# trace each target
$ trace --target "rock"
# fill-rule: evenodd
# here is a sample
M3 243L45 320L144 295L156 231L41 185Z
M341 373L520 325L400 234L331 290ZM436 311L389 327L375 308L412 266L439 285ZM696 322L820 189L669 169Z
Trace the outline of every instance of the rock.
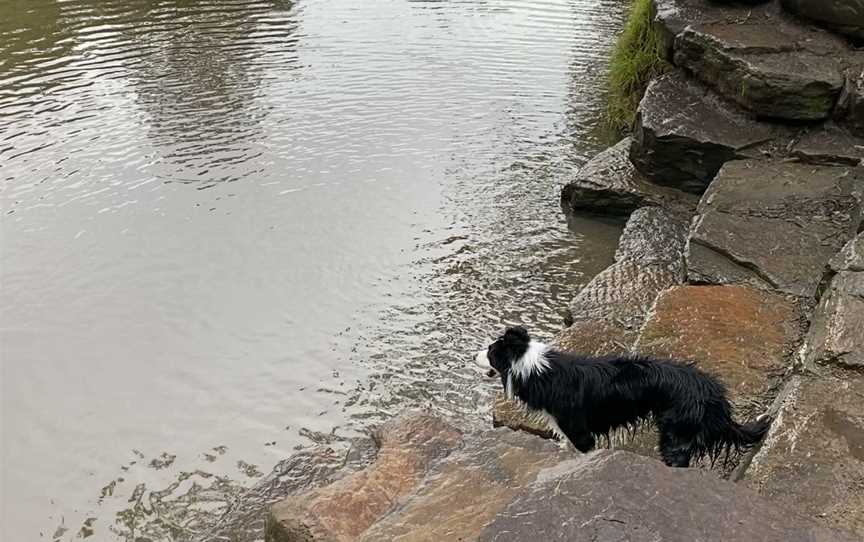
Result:
M497 542L535 540L541 541L606 542L684 542L701 541L748 542L756 540L763 542L850 542L856 538L849 534L833 531L787 508L772 503L743 487L709 476L695 469L671 469L654 460L619 451L600 451L568 460L541 471L480 533L476 540ZM452 530L446 540L475 540L472 536L460 537L460 533Z
M832 165L847 165L856 166L864 164L864 139L856 137L847 131L834 126L827 125L816 129L807 130L794 145L790 154L806 163Z
M675 263L659 262L641 262L630 260L623 260L612 265L598 275L575 297L570 306L574 321L598 319L617 321L629 329L638 329L659 292L682 281L683 268Z
M719 378L726 384L739 417L752 418L762 413L770 402L800 340L802 317L797 303L782 295L741 286L676 286L660 294L653 310L642 329L634 351L641 355L690 361Z
M654 22L665 36L667 41L671 41L689 25L707 22L733 24L771 24L775 23L780 12L779 6L773 2L764 3L754 7L742 3L726 2L705 2L689 0L653 0L655 17Z
M864 271L864 232L852 240L847 243L842 250L829 261L830 268L835 272L842 272L846 271L859 272Z
M864 0L781 0L783 7L799 16L809 19L837 32L847 35L854 38L864 39Z
M657 183L673 186L682 190L702 194L723 163L736 158L758 157L757 147L771 140L776 129L765 123L755 121L736 108L720 100L717 96L687 79L680 73L671 73L654 80L649 86L637 110L634 134L629 156L638 170Z
M687 257L689 281L699 283L742 283L808 298L815 297L827 261L855 234L861 221L861 192L864 181L860 168L832 167L794 163L746 160L726 163L703 197L690 233Z
M849 68L846 73L845 84L837 103L834 116L837 121L845 125L857 136L864 137L864 62L859 62L856 67Z
M841 252L830 261L830 265L832 276L815 312L808 336L804 362L811 368L816 364L824 365L828 364L848 368L864 368L864 232L848 243Z
M561 197L561 207L567 214L579 211L587 211L606 214L625 215L644 205L659 205L691 208L695 207L695 198L672 188L660 186L650 183L637 171L629 159L630 138L626 138L617 144L602 152L586 163L578 172L574 179L570 180L562 190Z
M398 540L422 540L437 541L476 540L481 531L495 518L496 514L522 492L524 487L536 479L537 473L573 456L576 452L563 451L553 443L528 435L500 429L471 437L463 448L435 465L420 488L397 510L364 533L360 540L371 542Z
M855 532L859 540L864 536L864 416L864 382L860 376L850 375L846 378L814 378L796 377L789 383L778 413L762 447L746 472L745 484L788 509L796 509L833 527L843 527Z
M375 435L380 447L375 461L365 469L349 475L326 487L288 498L272 506L267 522L266 539L271 542L287 542L321 540L333 541L354 540L414 490L435 460L445 456L461 445L462 437L460 433L437 418L424 414L413 413L393 420L382 426Z
M802 44L791 42L799 32L789 33L789 25L698 24L687 27L675 38L674 63L688 70L701 80L715 88L722 94L762 117L796 120L818 120L828 118L844 85L844 67L835 57L805 48Z
M536 416L530 414L519 401L507 399L503 392L498 392L495 397L492 408L493 420L493 427L507 427L516 431L521 431L542 437L546 439L552 439L554 434L544 421Z
M676 215L660 207L644 207L633 212L627 222L619 240L618 247L615 253L615 261L631 260L643 262L676 262L683 265L683 260L688 229L688 222L683 220Z

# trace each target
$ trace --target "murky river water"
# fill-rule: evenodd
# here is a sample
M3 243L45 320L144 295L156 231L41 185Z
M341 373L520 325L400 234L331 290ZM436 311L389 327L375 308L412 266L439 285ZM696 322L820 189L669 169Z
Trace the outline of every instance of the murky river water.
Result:
M575 289L609 261L619 226L586 221L567 227L557 207L557 193L565 174L600 147L598 124L604 63L625 4L620 0L0 0L0 180L2 184L0 367L1 540L6 541L196 539L183 513L168 516L158 502L169 500L195 513L219 516L220 503L199 497L204 489L227 496L252 483L295 449L325 438L342 439L410 406L427 406L466 425L486 423L491 389L464 365L466 356L506 323L523 322L546 338L561 327L560 311Z

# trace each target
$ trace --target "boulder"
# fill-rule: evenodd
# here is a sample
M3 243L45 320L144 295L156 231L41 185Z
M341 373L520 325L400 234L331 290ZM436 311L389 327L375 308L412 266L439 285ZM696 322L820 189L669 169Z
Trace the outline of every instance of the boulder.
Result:
M779 411L761 449L753 459L745 477L745 484L787 509L796 509L830 526L846 528L856 533L859 540L864 536L864 424L864 380L858 375L847 375L843 378L811 378L796 376L790 381L780 403Z
M675 207L695 208L696 200L691 196L671 188L650 183L635 169L628 156L631 144L630 137L625 139L589 160L563 188L561 194L561 205L565 214L581 211L606 214L625 215L644 205L661 205Z
M614 258L616 262L630 260L648 263L655 262L666 262L683 264L683 260L689 224L689 215L685 219L663 208L650 206L638 209L631 214L620 237L618 245Z
M586 542L653 542L734 541L787 542L850 542L856 538L848 533L833 531L785 507L776 505L738 485L706 475L696 469L671 469L654 460L621 451L600 451L565 461L541 471L475 538L452 530L444 538L414 537L409 539L470 540L505 542L532 540Z
M828 364L859 369L864 368L864 232L848 243L840 253L831 260L830 264L832 276L815 312L809 332L804 360L811 367L815 364Z
M742 286L695 286L683 285L668 289L660 295L653 310L641 331L633 351L641 355L690 361L725 382L740 417L753 418L767 408L800 340L803 317L796 302L786 296Z
M525 487L536 479L538 473L572 457L576 452L564 451L553 443L525 434L499 429L471 436L461 450L455 452L432 468L421 486L394 512L363 533L359 540L371 542L398 540L422 540L437 541L476 540L481 532Z
M415 489L435 460L446 456L462 444L462 434L439 419L426 414L412 413L388 422L376 432L375 438L379 445L378 453L373 463L365 469L348 475L328 486L290 497L272 506L267 520L266 539L271 542L287 542L321 540L334 541L354 540L395 506Z
M655 182L700 194L704 191L724 162L737 158L758 157L759 146L764 146L779 130L766 123L756 121L735 107L724 102L711 92L676 72L664 75L652 82L647 89L637 111L633 138L629 157L638 170Z
M859 39L864 39L864 0L781 0L783 7L795 14L811 20L832 30Z
M777 21L767 25L711 23L689 25L676 36L674 46L674 62L726 96L761 117L795 120L821 120L829 117L844 85L844 66L836 54L827 54L831 48L840 49L841 45L820 34L809 33L809 37L819 42L807 41L808 33L795 26Z
M791 151L791 155L806 163L830 165L847 165L856 166L864 164L864 139L855 136L841 128L829 124L815 129L806 130L795 143Z
M783 162L746 160L729 162L721 170L701 201L690 232L687 257L688 277L692 283L744 283L807 298L815 297L827 261L854 236L861 221L861 192L864 181L860 168L833 167Z

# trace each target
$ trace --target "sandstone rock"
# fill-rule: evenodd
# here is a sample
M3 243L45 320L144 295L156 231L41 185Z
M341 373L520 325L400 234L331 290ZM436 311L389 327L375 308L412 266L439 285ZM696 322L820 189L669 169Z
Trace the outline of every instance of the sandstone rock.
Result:
M791 32L791 26L778 23L771 25L703 24L688 26L675 39L674 63L692 72L696 77L715 88L722 94L762 117L796 120L821 120L829 116L844 85L844 65L834 56L810 49L810 43L797 43L793 41L800 31Z
M503 392L498 392L495 397L492 408L493 420L493 427L507 427L513 430L521 431L542 437L546 439L551 439L555 436L543 419L529 413L520 402L513 400L507 399Z
M743 283L809 298L815 295L827 261L854 235L861 221L860 191L864 181L860 168L850 168L749 160L728 162L721 170L702 200L690 234L687 257L688 277L691 282L726 283Z
M786 508L771 503L743 487L709 476L695 469L671 469L654 460L619 451L601 451L562 462L543 470L481 531L477 540L502 542L527 540L587 542L657 542L721 541L726 542L850 542L856 538L848 534L830 530ZM468 540L474 537L459 538L454 531L448 540Z
M796 376L790 383L772 427L760 451L754 458L746 474L746 484L782 506L796 509L831 526L846 528L856 532L859 540L864 536L864 424L864 381L857 375L842 379L832 378L815 379Z
M501 429L471 437L463 448L435 465L421 487L395 512L365 532L360 540L371 542L398 540L418 540L439 541L476 540L479 534L511 500L536 478L538 472L573 456L576 452L563 451L553 443L528 435Z
M683 264L683 260L689 224L689 216L684 219L660 207L644 207L633 212L627 222L619 240L618 247L615 253L615 261L631 260L642 262L666 262Z
M677 286L663 292L659 297L651 314L642 329L634 350L641 355L692 361L704 370L720 378L726 385L740 418L752 418L763 412L769 403L799 341L801 334L801 316L797 303L781 295L741 286Z
M758 155L756 148L773 138L775 129L768 124L755 121L733 106L728 105L712 93L690 81L682 73L672 73L660 77L650 84L638 108L630 155L631 160L641 172L657 183L674 186L689 192L702 193L724 163L735 158L754 157Z
M414 490L435 460L445 456L461 445L462 437L460 433L437 418L424 414L410 414L386 423L375 435L380 448L373 464L365 469L347 476L326 487L288 498L274 505L267 520L267 540L271 542L286 542L319 540L336 541L354 540Z
M843 367L864 368L864 232L848 243L840 253L831 260L830 265L833 275L829 280L827 290L823 293L813 318L807 341L807 347L804 359L805 363L812 368L814 364L828 364Z
M837 32L856 38L864 39L864 0L781 0L784 7L794 13L818 23Z
M635 168L629 159L630 138L626 138L617 144L602 152L586 163L577 174L563 189L561 195L561 206L565 213L585 210L597 213L626 215L642 205L661 205L692 208L696 204L692 196L671 188L659 186L648 182Z
M627 329L637 330L658 294L665 289L681 282L683 275L683 267L676 262L641 262L630 260L623 260L614 264L595 277L573 300L570 305L574 321L600 319L618 322Z
M812 129L803 134L793 147L791 153L795 157L807 163L833 165L848 165L857 166L864 163L864 139L856 137L847 131L834 126L825 126L817 129Z

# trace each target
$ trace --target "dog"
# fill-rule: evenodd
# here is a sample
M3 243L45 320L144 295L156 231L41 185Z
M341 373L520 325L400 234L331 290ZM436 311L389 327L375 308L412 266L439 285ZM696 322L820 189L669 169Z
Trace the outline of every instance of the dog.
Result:
M524 327L510 327L485 350L478 352L474 362L488 371L489 377L499 376L507 398L520 400L529 410L545 418L550 430L564 443L566 438L575 448L584 453L594 448L597 438L604 437L608 440L611 431L621 428L633 432L652 420L660 433L659 448L663 462L670 467L688 467L691 461L709 457L713 464L722 453L728 461L730 452L738 453L759 443L770 427L771 418L764 414L751 423L739 424L734 421L724 385L714 377L689 364L673 361L634 357L583 357L558 350L532 339Z

